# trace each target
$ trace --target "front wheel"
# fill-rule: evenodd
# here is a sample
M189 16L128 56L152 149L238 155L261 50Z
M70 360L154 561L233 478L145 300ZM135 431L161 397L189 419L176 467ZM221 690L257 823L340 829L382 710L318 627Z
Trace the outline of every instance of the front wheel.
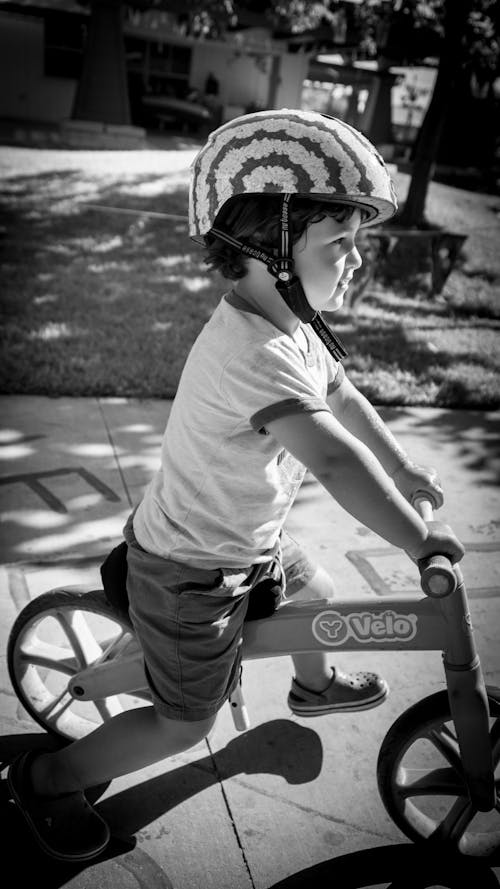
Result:
M490 734L495 771L496 807L488 813L480 812L471 804L463 777L457 736L450 712L447 691L442 691L425 698L407 710L393 725L383 741L378 758L377 771L379 791L388 814L405 835L414 841L429 840L438 841L461 853L476 856L489 856L500 850L500 688L487 686L490 715Z
M115 715L134 706L144 706L144 698L133 695L119 695L91 701L78 701L68 692L68 681L81 670L104 659L119 659L125 652L130 653L138 644L131 625L127 618L112 608L102 590L83 591L69 588L52 590L37 597L20 612L12 628L8 641L7 656L10 679L15 693L29 715L48 732L66 739L75 740L84 736Z

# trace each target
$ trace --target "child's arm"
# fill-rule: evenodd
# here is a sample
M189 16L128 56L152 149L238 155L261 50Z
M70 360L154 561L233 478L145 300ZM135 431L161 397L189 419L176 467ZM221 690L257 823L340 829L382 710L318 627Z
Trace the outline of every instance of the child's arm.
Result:
M348 379L344 378L342 384L329 397L328 401L336 417L348 431L366 445L378 459L385 470L405 497L410 501L417 490L429 493L436 509L443 504L443 494L440 482L435 471L431 467L426 468L413 463L394 437L385 423L370 403Z
M405 550L416 560L435 553L447 554L454 562L463 557L463 547L451 531L429 529L417 513L395 486L371 449L351 433L328 410L310 413L293 414L271 421L267 426L268 430L278 442L306 466L341 506L354 517L392 544Z

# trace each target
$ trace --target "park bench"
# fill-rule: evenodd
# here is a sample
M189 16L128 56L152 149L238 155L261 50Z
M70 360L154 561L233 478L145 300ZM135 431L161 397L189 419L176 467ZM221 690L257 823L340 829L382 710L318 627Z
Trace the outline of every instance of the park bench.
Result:
M413 275L418 277L428 296L434 297L441 293L448 277L456 263L467 235L436 229L407 229L395 227L363 230L359 245L364 264L356 278L348 302L352 308L359 302L374 279L381 279L388 283L392 281L409 281Z

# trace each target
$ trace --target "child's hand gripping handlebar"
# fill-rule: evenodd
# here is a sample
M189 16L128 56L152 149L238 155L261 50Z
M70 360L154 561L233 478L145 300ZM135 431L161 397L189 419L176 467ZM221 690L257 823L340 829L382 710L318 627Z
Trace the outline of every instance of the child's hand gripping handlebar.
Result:
M420 572L422 589L429 597L441 598L449 595L456 590L457 578L451 560L445 555L435 554L418 560L418 565ZM449 530L444 524L434 521L433 514L434 504L427 493L422 492L415 495L412 499L412 504L426 524L431 524L434 531L440 526L445 532Z

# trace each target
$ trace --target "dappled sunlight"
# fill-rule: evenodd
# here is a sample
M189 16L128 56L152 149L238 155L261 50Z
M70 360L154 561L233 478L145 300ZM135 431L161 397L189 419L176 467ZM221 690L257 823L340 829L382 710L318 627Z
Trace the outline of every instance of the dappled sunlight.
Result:
M97 274L105 274L109 272L118 271L126 273L130 271L131 267L131 263L124 261L112 261L108 262L103 262L98 264L94 263L90 263L87 267L88 271Z
M124 397L108 396L102 403L112 406L122 406L128 404L128 399Z
M107 443L89 443L85 444L71 444L64 449L69 453L81 457L97 458L113 456L113 453L120 453L119 449L113 448L111 444Z
M500 427L500 412L474 411L473 409L461 411L431 408L406 408L399 406L394 408L388 407L381 408L382 415L397 437L401 432L412 437L416 444L430 442L437 453L442 454L445 449L451 446L455 449L456 457L463 469L473 474L474 482L470 493L480 499L484 494L484 489L492 486L497 487L500 482L500 454L498 446ZM467 502L465 512L472 508ZM456 491L461 492L460 482ZM462 502L461 506L462 512L464 507Z
M156 282L161 282L165 284L171 284L180 285L185 291L192 292L196 292L206 287L213 286L213 281L209 276L194 275L191 270L186 269L186 271L179 273L174 273L157 275L151 279Z
M33 447L26 444L21 443L19 444L9 444L0 448L0 461L7 461L23 459L30 456L35 453L35 449Z
M10 522L29 529L38 530L43 530L61 527L67 523L67 517L50 510L39 510L23 508L17 509L8 509L2 511L2 523Z
M67 256L72 254L73 251L70 245L59 243L52 243L44 246L44 250L48 253L61 254Z
M127 518L130 510L109 517L80 522L75 526L68 527L65 531L62 526L56 535L50 534L19 543L17 548L20 555L40 557L49 555L56 551L61 554L67 554L73 549L81 547L82 543L97 542L118 537Z
M72 330L67 323L63 323L49 322L38 330L29 332L29 339L38 339L44 341L48 341L71 337L79 334L82 332L74 328Z
M153 322L151 329L154 332L162 333L168 330L173 326L172 322L163 322L158 320Z
M101 560L121 538L123 528L133 503L137 502L142 492L158 465L161 433L154 435L153 428L145 424L145 435L137 431L128 441L130 450L115 439L113 458L92 447L93 457L75 456L65 423L54 401L55 414L51 405L48 413L50 429L54 430L56 437L52 445L47 441L32 452L28 461L23 464L21 475L3 476L4 483L0 488L2 519L1 550L3 563L21 561L28 564L33 560L75 558L83 553ZM47 452L56 454L56 465L62 463L67 469L47 471ZM118 460L123 478L117 473ZM48 503L47 508L43 508L43 499ZM28 413L27 430L31 426ZM81 417L75 421L81 425ZM106 434L104 426L101 434Z
M69 245L81 251L92 253L104 253L118 249L123 246L123 238L119 236L114 236L108 239L97 236L91 237L73 238L68 241Z
M169 269L182 263L185 264L191 264L192 260L192 256L189 254L169 254L171 255L157 257L153 263L154 266L158 266L162 268Z
M0 446L7 444L11 444L19 441L19 440L24 438L24 433L19 430L10 428L0 428Z
M151 443L150 448L143 448L140 455L125 455L120 458L120 466L124 469L145 468L152 471L158 467L160 462L160 452L162 436L158 435Z
M102 495L97 492L93 493L84 494L69 498L65 501L65 505L69 513L73 512L84 511L99 505L102 499Z
M43 305L45 304L56 303L60 297L56 294L52 294L44 294L40 296L35 296L33 299L33 305Z
M197 292L210 286L212 282L210 278L198 276L199 277L190 277L184 281L184 287L190 292Z
M190 243L186 226L188 169L200 145L174 140L166 151L112 152L13 151L7 159L0 154L5 186L6 222L13 247L4 271L6 312L3 385L6 392L107 396L114 393L134 397L162 397L174 395L188 351L228 284L207 272L202 251ZM498 405L498 383L492 373L497 336L498 302L496 290L498 258L490 263L484 236L474 230L475 224L498 227L498 220L483 197L432 184L429 198L434 224L444 222L454 229L467 218L468 235L464 269L454 269L440 298L430 298L424 290L393 287L371 286L353 314L343 311L332 320L349 351L346 367L365 393L380 403L454 404L467 407ZM398 187L402 195L409 181L407 174L398 175ZM476 364L475 376L468 378L463 364ZM478 325L475 310L485 321L482 329Z
M119 427L119 431L128 433L139 434L145 434L152 431L152 427L148 424L132 424ZM107 398L106 403L112 403L115 401Z
M125 183L117 190L125 194L134 197L152 197L161 196L182 186L188 185L189 181L189 172L186 170L171 173L167 176L150 181L135 184L133 183Z
M20 561L28 565L37 561L75 559L90 557L100 561L120 541L126 520L159 465L161 441L170 410L170 402L163 400L132 401L121 397L99 399L39 398L12 399L4 396L0 401L0 409L5 420L5 428L0 431L0 456L4 457L0 487L0 507L2 518L2 531L0 536L1 562L8 564ZM14 450L14 459L9 463L6 459Z
M75 151L11 149L1 157L3 192L13 200L23 200L29 204L31 218L40 219L55 216L69 216L79 213L85 202L100 201L106 193L113 191L121 197L135 199L158 199L181 188L186 189L189 181L189 167L199 147L195 142L192 146L169 150L115 151Z

